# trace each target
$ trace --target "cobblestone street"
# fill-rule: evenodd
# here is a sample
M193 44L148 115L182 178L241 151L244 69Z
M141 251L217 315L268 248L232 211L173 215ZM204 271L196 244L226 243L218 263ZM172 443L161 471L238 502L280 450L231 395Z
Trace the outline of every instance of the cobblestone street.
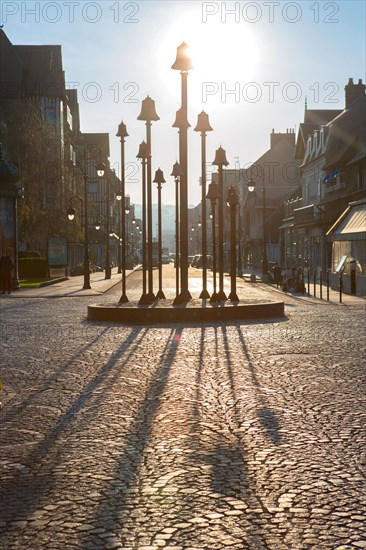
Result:
M180 326L135 327L85 321L87 304L117 302L121 291L116 286L101 297L36 298L6 297L0 300L2 369L1 454L0 547L5 550L80 549L111 548L130 550L220 550L345 549L366 548L366 432L365 307L315 303L279 293L265 285L258 284L254 291L265 299L284 299L286 318L276 321ZM250 284L242 286L250 296Z

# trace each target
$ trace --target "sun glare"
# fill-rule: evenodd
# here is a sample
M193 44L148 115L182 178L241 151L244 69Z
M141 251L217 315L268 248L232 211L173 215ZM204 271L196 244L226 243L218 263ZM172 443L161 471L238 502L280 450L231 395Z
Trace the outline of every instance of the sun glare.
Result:
M258 48L253 30L244 24L213 22L202 23L197 11L191 11L182 16L177 17L174 23L161 41L158 55L162 78L175 59L176 47L184 41L188 44L194 68L190 78L202 82L214 82L220 84L224 82L228 87L235 86L235 82L247 83L255 78L256 66L259 56ZM171 79L170 75L166 78Z

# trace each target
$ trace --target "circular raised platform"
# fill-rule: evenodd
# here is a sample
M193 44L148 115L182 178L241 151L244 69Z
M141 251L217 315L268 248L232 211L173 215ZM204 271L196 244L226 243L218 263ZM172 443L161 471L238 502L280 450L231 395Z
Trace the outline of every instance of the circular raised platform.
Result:
M141 305L132 302L124 303L114 303L106 305L88 305L87 320L131 324L141 324L146 325L155 324L210 322L245 320L267 319L284 317L284 302L241 301L233 303L229 301L211 304L208 300L200 300L194 299L184 304L174 305L172 300L159 300L150 305Z

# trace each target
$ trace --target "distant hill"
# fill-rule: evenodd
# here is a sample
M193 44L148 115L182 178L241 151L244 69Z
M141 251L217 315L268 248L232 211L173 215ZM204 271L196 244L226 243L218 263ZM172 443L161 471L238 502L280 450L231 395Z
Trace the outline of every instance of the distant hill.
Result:
M175 233L175 205L162 205L162 229L164 233ZM152 208L153 230L153 236L155 237L157 234L158 212L158 205L153 203ZM142 219L142 205L138 204L135 204L135 217Z

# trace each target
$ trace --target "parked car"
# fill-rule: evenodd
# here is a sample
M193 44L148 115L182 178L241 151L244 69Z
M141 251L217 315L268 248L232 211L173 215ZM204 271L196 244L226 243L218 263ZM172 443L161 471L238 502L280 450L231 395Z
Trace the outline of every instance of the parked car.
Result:
M201 268L203 267L203 259L202 255L198 254L200 255L195 255L192 261L191 265L192 267ZM206 255L206 266L207 268L211 268L212 266L212 256L210 255Z
M162 255L162 260L161 258L162 264L168 264L170 263L170 259L169 256L165 255Z

